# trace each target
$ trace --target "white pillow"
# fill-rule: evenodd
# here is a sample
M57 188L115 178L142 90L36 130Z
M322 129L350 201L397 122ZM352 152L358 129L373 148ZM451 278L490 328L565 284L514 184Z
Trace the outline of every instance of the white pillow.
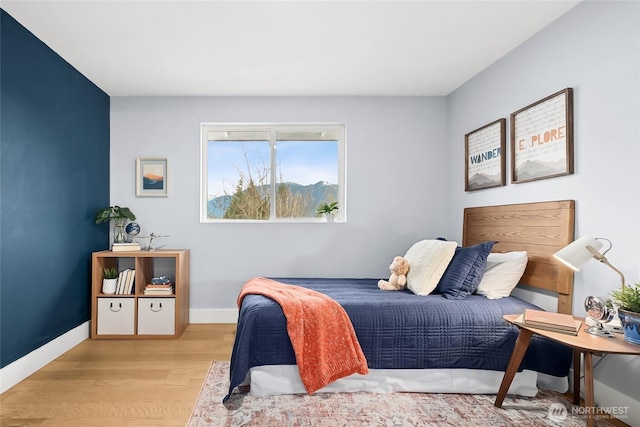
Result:
M452 241L430 240L423 240L414 244L407 252L404 256L409 263L410 268L407 277L407 288L417 295L428 295L436 288L439 281L453 257L458 243Z
M485 296L489 299L499 299L504 297L508 297L519 282L526 268L528 260L528 255L526 251L515 251L504 253L491 253L488 255L486 269L481 281L478 286L477 293Z

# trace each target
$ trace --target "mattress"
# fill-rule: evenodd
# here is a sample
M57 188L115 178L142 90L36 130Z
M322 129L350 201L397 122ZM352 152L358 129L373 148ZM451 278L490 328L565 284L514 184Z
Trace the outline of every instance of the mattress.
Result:
M502 315L521 313L527 308L540 308L516 297L491 300L479 295L472 295L463 300L450 300L438 295L417 296L409 291L381 291L377 286L378 279L328 278L273 278L280 282L309 288L328 295L344 307L351 320L370 370L473 369L503 372L506 368L518 334L518 328L505 322ZM270 299L259 295L247 295L240 308L237 331L230 366L230 393L249 378L250 368L273 365L296 365L295 356L286 329L286 320L279 305ZM570 348L539 336L534 336L520 368L557 377L566 376L572 361L572 353Z

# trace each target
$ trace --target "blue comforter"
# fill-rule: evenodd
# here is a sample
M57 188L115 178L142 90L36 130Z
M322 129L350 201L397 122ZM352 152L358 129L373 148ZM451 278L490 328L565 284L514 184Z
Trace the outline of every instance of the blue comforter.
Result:
M492 301L483 296L472 295L463 300L449 300L438 295L418 296L408 291L380 291L377 286L378 279L274 278L281 282L306 287L326 294L343 306L351 320L370 369L417 369L466 368L505 371L519 330L505 321L502 315L521 313L527 308L540 308L514 296ZM247 295L241 306L230 368L230 393L243 382L250 368L263 365L295 365L296 359L286 329L286 320L280 306L271 299L258 295ZM538 336L534 336L520 368L561 376L567 375L572 359L570 348Z

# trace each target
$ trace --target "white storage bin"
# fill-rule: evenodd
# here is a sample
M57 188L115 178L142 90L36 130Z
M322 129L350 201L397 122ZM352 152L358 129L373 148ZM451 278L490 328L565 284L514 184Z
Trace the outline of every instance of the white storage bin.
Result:
M175 332L175 298L138 298L138 335L173 335Z
M133 335L135 322L134 319L134 298L98 298L97 331L97 335Z

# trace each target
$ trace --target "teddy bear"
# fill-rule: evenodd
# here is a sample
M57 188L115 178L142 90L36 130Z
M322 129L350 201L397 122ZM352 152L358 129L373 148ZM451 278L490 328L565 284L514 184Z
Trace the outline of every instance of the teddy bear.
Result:
M408 261L403 257L399 256L395 256L389 268L391 273L389 281L381 280L378 283L378 287L383 290L400 290L405 288L407 282L407 278L406 276L410 267Z

